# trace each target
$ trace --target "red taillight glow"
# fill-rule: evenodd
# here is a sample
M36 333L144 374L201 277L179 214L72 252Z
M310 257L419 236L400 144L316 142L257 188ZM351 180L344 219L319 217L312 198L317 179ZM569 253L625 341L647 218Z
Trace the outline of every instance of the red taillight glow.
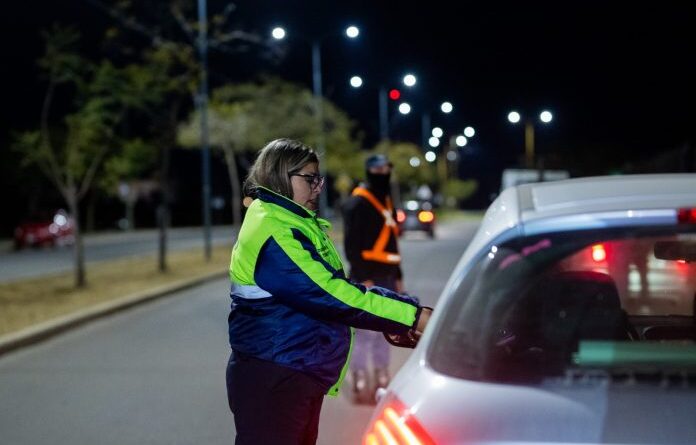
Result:
M422 211L418 213L418 218L420 222L425 223L429 223L433 221L435 217L433 212L429 211Z
M399 223L403 223L405 221L406 217L404 210L398 209L396 213L397 222Z
M435 445L435 443L409 411L400 401L393 396L387 395L388 400L380 415L374 422L364 437L363 441L363 445Z
M679 209L677 213L677 218L679 223L690 224L696 224L696 208L690 208L692 209L685 208L687 209Z
M607 254L606 256L606 251L604 245L600 244L597 244L592 246L592 259L596 262L601 262L606 260Z

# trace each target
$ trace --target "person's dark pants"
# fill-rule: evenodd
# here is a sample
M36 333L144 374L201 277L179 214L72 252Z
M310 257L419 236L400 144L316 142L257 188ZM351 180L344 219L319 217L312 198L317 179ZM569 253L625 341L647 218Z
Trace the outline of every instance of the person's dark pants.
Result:
M273 363L252 358L241 357L233 352L228 363L226 376L229 407L233 413L237 436L234 445L314 445L317 439L320 411L325 391L315 380L303 373Z

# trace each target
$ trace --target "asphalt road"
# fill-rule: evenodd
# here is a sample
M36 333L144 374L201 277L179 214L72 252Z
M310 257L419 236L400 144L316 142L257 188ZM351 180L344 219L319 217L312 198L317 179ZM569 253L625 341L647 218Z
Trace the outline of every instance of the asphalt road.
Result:
M24 278L64 272L72 269L73 265L72 248L68 246L61 247L24 249L19 251L8 250L0 253L0 282L4 282ZM85 236L84 241L86 262L94 262L143 255L151 255L157 252L158 246L158 234L156 230L149 229L130 232L118 232L103 234L92 234ZM203 231L200 226L190 228L177 228L168 230L169 250L173 251L199 247L203 249ZM213 244L231 243L234 239L234 228L230 226L214 226L211 230L211 239Z
M37 345L0 357L0 442L10 444L55 445L94 444L233 444L234 428L226 403L224 370L228 354L226 319L228 311L227 282L223 278L90 324ZM409 238L402 242L406 289L428 304L436 304L437 297L456 262L473 234L475 223L460 223L440 226L436 240ZM321 420L319 445L358 444L371 412L371 407L352 405L346 393L347 383L343 395L334 399L326 398ZM409 351L393 348L391 371L396 371L407 358Z

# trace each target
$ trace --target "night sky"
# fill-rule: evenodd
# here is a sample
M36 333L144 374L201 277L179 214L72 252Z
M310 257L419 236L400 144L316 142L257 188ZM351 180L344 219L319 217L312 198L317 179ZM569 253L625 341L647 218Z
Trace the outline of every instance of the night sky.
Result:
M431 110L432 122L451 133L472 125L478 132L465 152L461 171L463 175L483 174L498 182L500 169L516 165L524 151L524 128L507 123L506 114L513 109L530 116L546 108L555 114L550 126L536 128L537 153L546 158L549 166L569 169L575 174L596 174L619 170L628 163L645 162L660 153L695 143L695 17L687 2L660 1L642 5L607 6L609 1L505 2L263 1L238 2L232 17L233 26L266 35L273 25L284 25L291 37L285 43L286 57L278 62L262 58L253 50L237 55L210 53L211 86L230 80L248 80L264 72L311 86L310 41L322 41L324 94L351 115L364 131L366 147L375 144L378 134L378 86L395 87L405 72L413 72L419 79L415 88L404 93L413 110L406 118L392 112L391 137L420 143L420 113ZM3 61L1 68L6 90L0 132L4 151L11 131L29 127L37 120L42 92L34 61L42 50L37 31L55 21L79 26L89 46L97 44L104 26L114 22L88 0L63 0L59 2L10 2L2 7ZM348 42L340 33L349 23L361 27L360 39ZM443 99L453 103L456 111L445 118L436 109ZM360 74L366 82L361 90L352 90L347 82L352 74ZM227 2L208 0L210 14L221 10Z

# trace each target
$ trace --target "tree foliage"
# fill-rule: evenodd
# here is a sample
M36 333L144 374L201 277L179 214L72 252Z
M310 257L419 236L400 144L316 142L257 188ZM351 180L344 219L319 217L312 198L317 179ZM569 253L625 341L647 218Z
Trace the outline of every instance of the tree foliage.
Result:
M270 141L279 138L296 139L316 148L321 137L319 124L313 111L313 97L310 91L298 85L276 78L266 78L256 82L226 85L213 91L208 111L209 143L213 146L223 150L228 166L232 189L234 220L239 221L241 189L237 175L236 155L240 153L252 153L258 151ZM320 155L327 171L335 176L345 171L348 159L355 158L359 148L359 140L354 137L354 124L344 112L327 100L323 99L325 153ZM200 112L194 112L186 123L180 126L178 140L183 146L198 147L200 143Z
M77 287L85 284L83 248L81 242L79 203L93 185L95 177L103 161L120 148L117 130L127 110L141 108L150 97L143 84L136 81L129 70L117 67L108 61L93 63L79 55L77 48L79 33L72 29L55 26L48 32L44 33L45 51L38 64L46 78L47 87L37 128L16 135L14 148L20 152L25 164L36 164L55 185L63 197L76 223L75 232L75 282ZM52 115L54 100L59 88L68 99L67 104Z
M378 153L386 154L394 165L394 175L395 179L400 185L410 187L416 187L425 184L431 184L435 179L435 170L432 164L426 161L419 146L413 143L405 142L382 141L367 155ZM417 165L415 167L410 163L413 158L418 160ZM360 175L364 175L363 171Z
M449 206L454 207L459 203L467 199L475 194L478 188L478 181L471 179L467 180L449 179L444 184L442 192L446 202Z

